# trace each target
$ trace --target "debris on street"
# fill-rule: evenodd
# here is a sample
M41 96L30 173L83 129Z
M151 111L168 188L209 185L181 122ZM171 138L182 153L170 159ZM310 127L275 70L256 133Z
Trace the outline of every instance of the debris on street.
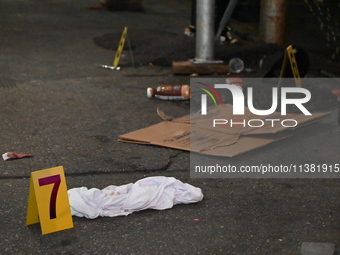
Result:
M171 208L175 205L180 204L186 204L199 202L204 198L201 189L180 181L173 177L156 176L142 179L136 182L119 186L111 185L101 190L94 188L89 189L86 187L73 188L68 191L72 215L92 219L99 217L105 217L126 216L134 212L148 209L163 210Z
M305 126L315 122L329 115L329 113L315 113L311 116L307 116L302 114L288 114L286 118L299 120L297 126L291 127L280 125L273 126L270 130L266 128L272 124L268 122L256 127L250 128L246 125L235 126L231 127L227 120L233 118L232 111L232 105L228 104L224 104L210 108L210 118L198 112L198 113L177 118L170 122L163 122L135 131L119 136L119 141L123 142L155 145L183 150L190 151L206 155L211 155L229 157L233 157L291 136L293 134L283 132ZM274 112L267 117L276 117L282 114L279 112ZM245 123L251 122L251 114L244 118ZM210 128L211 123L215 123L217 127L215 130ZM279 123L286 120L281 118ZM244 111L249 112L246 106ZM220 135L223 131L223 136Z
M33 157L33 154L16 153L14 153L16 152L7 152L3 154L2 157L4 161L12 159L17 159L27 157Z
M229 64L230 72L233 73L241 73L244 69L244 63L242 59L238 58L232 58L231 60L230 58Z
M164 100L189 100L190 98L190 86L188 85L162 85L155 88L150 88L152 87L147 88L147 97L151 98L153 97Z
M160 107L157 108L157 113L159 117L163 119L165 121L171 121L173 118L169 116L166 115L163 110L160 109Z
M115 70L119 71L120 69L120 67L118 67L107 65L101 65L97 64L96 66L101 67L106 69Z

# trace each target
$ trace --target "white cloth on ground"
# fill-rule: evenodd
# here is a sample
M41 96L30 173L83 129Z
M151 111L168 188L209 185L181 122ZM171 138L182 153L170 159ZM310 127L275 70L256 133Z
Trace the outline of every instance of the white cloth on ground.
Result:
M68 190L69 201L72 215L92 219L96 218L100 216L105 217L111 217L123 215L128 215L136 211L147 209L151 209L162 210L171 208L177 204L184 204L193 203L203 200L203 195L201 189L180 181L172 177L156 176L154 177L148 177L140 180L135 183L131 183L119 186L111 185L101 190L94 188L89 189L85 187L73 188Z

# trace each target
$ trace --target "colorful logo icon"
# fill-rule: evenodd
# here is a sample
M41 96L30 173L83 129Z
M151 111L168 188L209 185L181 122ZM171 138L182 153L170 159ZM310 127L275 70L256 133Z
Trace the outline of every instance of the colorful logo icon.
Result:
M207 88L198 88L208 94L210 96L216 106L219 102L220 105L224 104L223 103L221 97L217 91L211 86L207 84L202 82L198 82L198 83L203 85ZM217 97L217 101L216 99ZM216 102L218 101L218 103Z

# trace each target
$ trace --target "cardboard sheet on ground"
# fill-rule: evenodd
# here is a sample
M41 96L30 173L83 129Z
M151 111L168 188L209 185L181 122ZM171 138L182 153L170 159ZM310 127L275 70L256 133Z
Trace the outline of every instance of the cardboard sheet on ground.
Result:
M310 117L303 114L289 114L282 116L280 112L274 112L273 114L265 116L258 116L253 114L245 107L245 115L235 117L232 113L232 105L227 104L209 108L208 115L202 115L198 113L177 118L172 121L166 121L135 131L119 136L119 141L124 142L145 144L161 146L195 152L202 154L220 156L232 157L266 145L293 135L293 130L315 122L327 116L330 113L313 113ZM228 120L229 124L221 124L213 126L214 119ZM231 118L234 122L245 123L245 125L241 124L236 124L231 127L230 122ZM286 127L289 126L294 126L294 121L288 121L294 119L298 123L296 127ZM287 120L285 125L281 124L283 120ZM266 121L273 118L276 121ZM252 122L248 126L248 121Z

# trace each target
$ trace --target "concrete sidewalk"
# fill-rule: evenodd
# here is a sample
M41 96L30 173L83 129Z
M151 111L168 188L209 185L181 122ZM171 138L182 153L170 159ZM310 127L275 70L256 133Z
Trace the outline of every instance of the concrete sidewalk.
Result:
M332 243L336 245L336 254L340 253L339 203L340 188L338 179L191 179L189 171L189 152L159 147L117 142L119 135L161 122L155 111L159 107L175 118L189 113L189 102L178 102L151 100L146 97L146 87L167 84L189 84L189 76L173 76L169 67L143 64L137 49L146 45L136 45L136 68L132 68L128 51L124 51L120 71L112 71L101 68L95 64L111 65L115 52L96 46L92 39L109 33L120 35L124 26L128 26L135 33L153 31L180 37L190 18L190 1L145 1L145 13L86 10L86 6L99 4L94 0L79 1L17 1L3 0L0 6L0 106L1 154L10 151L32 153L35 157L9 161L0 161L0 254L238 254L300 254L300 247L303 242ZM68 188L83 186L101 188L111 185L120 185L133 182L148 176L171 176L203 189L204 200L196 204L178 205L171 209L162 211L147 210L124 217L88 219L74 217L74 228L42 236L39 224L25 227L30 172L57 166L64 166ZM329 117L298 132L295 136L234 158L219 159L233 165L255 165L263 163L279 164L340 163L340 128L337 124L337 111L333 106Z

